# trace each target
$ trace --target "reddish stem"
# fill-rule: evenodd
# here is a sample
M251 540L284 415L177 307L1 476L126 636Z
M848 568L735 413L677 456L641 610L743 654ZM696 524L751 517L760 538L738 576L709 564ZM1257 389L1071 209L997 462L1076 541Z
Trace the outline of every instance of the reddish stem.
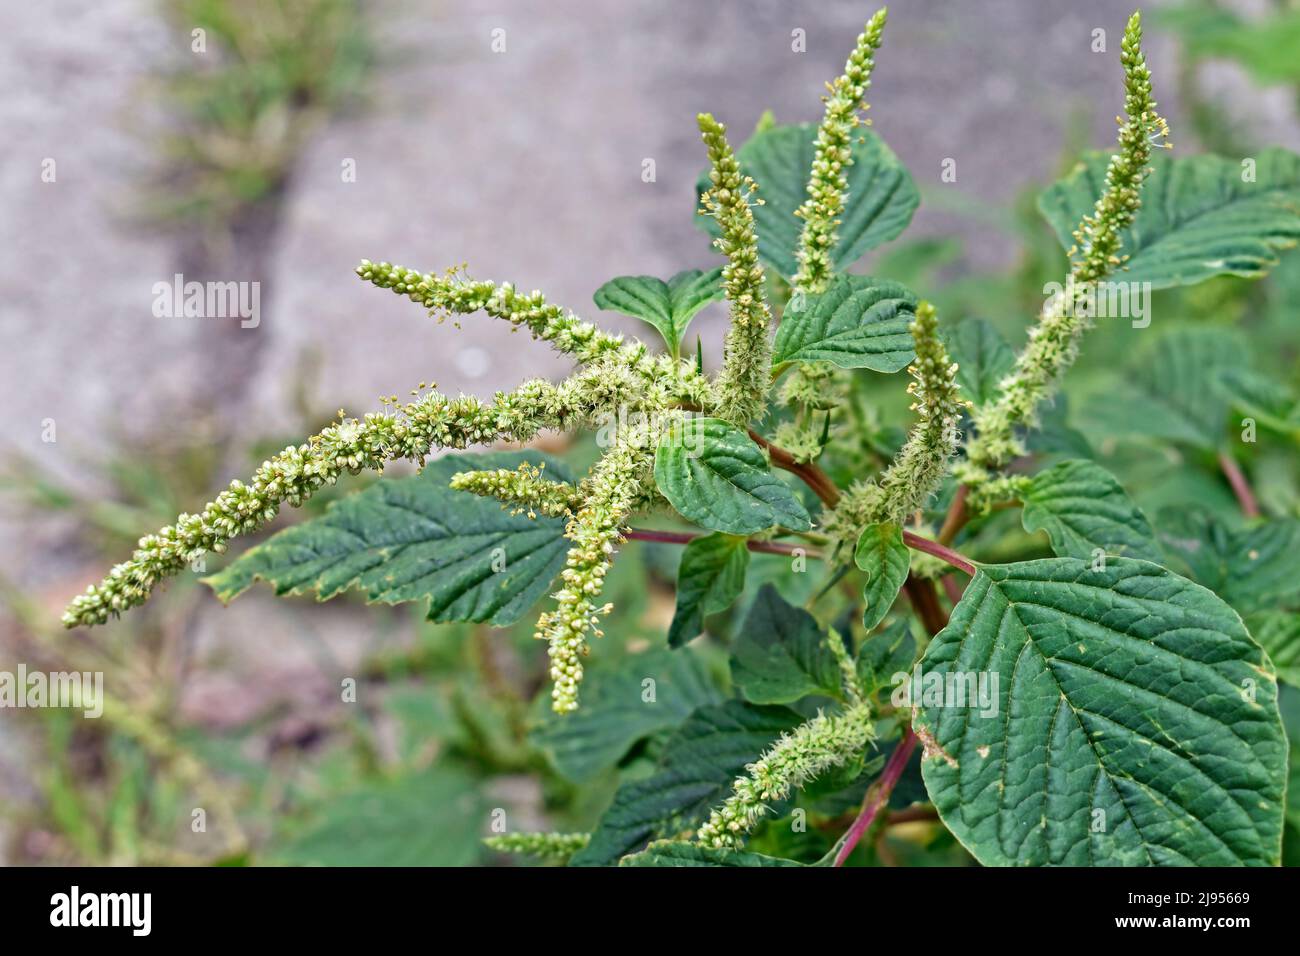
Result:
M909 728L892 753L881 775L868 791L861 810L848 832L834 860L834 867L842 866L857 844L876 819L881 809L886 806L890 795L900 779L917 744L916 736Z
M1219 453L1218 458L1221 468L1234 492L1244 515L1249 518L1256 518L1260 516L1258 504L1248 480L1236 461L1227 451Z
M626 539L652 542L684 545L701 536L697 533L631 529L623 534ZM821 553L798 545L792 545L775 542L750 540L745 543L750 552L777 554L790 556L798 552L811 559L821 559Z
M969 518L965 507L970 488L963 483L957 488L937 537L938 542L946 545L951 543Z
M976 573L976 566L961 555L936 541L919 536L904 529L903 534L904 543L909 547L932 555L959 569L972 576Z
M963 590L952 573L942 577L942 584L946 594L950 602L955 605L959 602L962 596Z
M904 583L903 589L921 621L931 635L936 635L948 625L948 616L942 609L935 589L932 583L910 573Z
M751 428L748 433L752 440L767 450L773 465L796 475L828 506L833 507L840 500L840 492L832 479L815 463L800 463L786 450L772 443Z

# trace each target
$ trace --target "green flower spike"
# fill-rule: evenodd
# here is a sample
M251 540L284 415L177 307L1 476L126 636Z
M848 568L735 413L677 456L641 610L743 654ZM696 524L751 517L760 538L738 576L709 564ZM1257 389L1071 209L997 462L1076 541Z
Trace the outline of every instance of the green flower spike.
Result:
M768 804L786 799L790 793L829 770L843 765L861 754L874 735L869 709L860 703L835 716L818 715L782 737L754 763L748 766L749 776L736 779L732 794L697 831L696 841L715 848L740 848L745 835L757 825L768 811Z
M360 419L343 419L297 447L290 446L261 465L248 483L236 480L197 514L181 514L175 523L142 538L130 560L115 566L102 582L71 601L62 618L66 627L100 624L126 610L144 603L158 582L178 573L207 552L222 553L231 539L252 532L275 517L283 503L298 507L322 487L333 484L345 473L356 474L364 470L381 471L388 461L406 459L420 463L434 448L458 448L501 440L528 441L544 428L568 428L587 419L584 397L570 388L534 380L486 405L472 396L452 399L432 392L404 406L400 413L371 413Z
M602 634L597 625L601 616L609 613L612 605L595 605L622 536L625 521L653 489L652 464L658 432L650 427L626 427L620 430L613 448L599 461L577 491L584 505L569 521L565 534L573 543L561 574L562 588L554 594L557 609L541 614L534 636L548 641L553 711L562 714L578 709L578 689L583 677L582 659L588 652L587 633Z
M543 477L544 464L539 467L526 462L519 465L516 470L502 469L461 472L452 477L450 485L454 489L468 491L477 495L496 498L514 514L526 512L529 518L535 518L539 513L551 517L569 516L581 508L582 502L576 487L568 483L548 480Z
M874 54L880 45L888 8L882 8L868 22L845 66L845 73L829 84L823 120L818 128L813 166L808 186L808 197L796 214L804 220L798 253L799 269L794 279L795 290L807 293L821 293L831 280L833 269L831 252L837 240L837 230L844 207L848 184L846 170L852 164L851 145L857 127L863 123L860 112L869 108L864 99L874 65Z
M769 331L771 313L765 299L764 272L758 256L758 247L750 199L756 187L751 178L742 176L739 165L725 135L725 127L708 114L700 114L697 119L711 165L711 186L703 195L701 212L716 218L722 235L713 243L729 260L723 271L724 290L730 306L731 323L725 339L723 367L718 380L720 416L742 427L763 412L770 380L771 346Z
M526 855L562 862L566 862L572 856L587 846L590 840L590 833L519 833L494 836L485 838L483 842L489 848L498 852Z
M909 328L915 344L916 358L908 370L913 380L908 387L918 418L904 446L878 480L856 483L824 519L825 529L836 541L852 545L866 526L884 521L901 525L935 493L946 472L959 440L958 423L968 403L961 398L956 378L956 370L939 336L935 311L929 302L920 302Z
M1140 13L1131 15L1122 41L1121 61L1125 74L1127 120L1122 122L1116 151L1108 166L1105 189L1090 215L1084 218L1075 233L1076 246L1070 250L1072 265L1065 291L1048 301L1012 371L1001 383L997 399L974 413L976 437L969 442L966 462L960 467L958 477L973 489L989 479L991 471L1004 466L1024 451L1015 433L1016 426L1035 424L1038 407L1050 396L1059 377L1077 358L1079 340L1092 323L1082 300L1089 286L1122 267L1121 232L1132 223L1141 202L1141 186L1150 172L1149 162L1153 148L1167 136L1168 124L1155 110L1149 71L1142 52Z

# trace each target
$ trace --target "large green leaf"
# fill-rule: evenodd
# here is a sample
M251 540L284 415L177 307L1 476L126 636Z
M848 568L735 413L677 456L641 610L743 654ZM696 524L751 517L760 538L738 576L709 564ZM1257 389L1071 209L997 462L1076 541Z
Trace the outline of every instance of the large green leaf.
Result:
M787 603L771 585L764 585L731 649L731 673L733 681L748 700L760 704L792 703L810 694L839 695L841 685L838 664L823 637L822 629L808 612Z
M545 463L548 473L562 480L568 475L562 464L532 451L447 456L430 463L419 476L381 481L334 504L324 515L289 528L251 549L222 570L204 579L222 601L232 600L259 579L271 584L279 595L314 592L324 601L352 587L365 593L368 601L394 604L428 599L430 620L486 622L500 627L518 620L547 589L564 564L567 547L563 520L510 515L497 501L449 488L449 480L458 471L516 467L520 462Z
M1121 373L1099 377L1098 384L1079 406L1081 425L1100 440L1126 436L1166 439L1208 449L1217 448L1223 440L1229 405L1224 390L1216 385L1221 371L1248 365L1248 354L1240 337L1230 330L1211 326L1175 326L1143 347Z
M855 551L855 563L868 576L864 591L864 610L863 627L869 633L884 617L894 602L906 579L910 565L910 553L903 541L901 528L891 523L869 525L859 537Z
M1300 574L1296 573L1296 557L1300 552L1300 520L1278 519L1245 529L1231 529L1202 508L1163 509L1157 516L1160 541L1164 545L1170 565L1218 594L1244 616L1300 600Z
M792 277L799 269L796 257L803 221L794 214L806 199L806 189L813 161L816 127L811 124L773 126L755 134L737 153L741 171L758 182L763 205L753 208L761 256L765 263L786 279ZM835 270L841 272L869 250L898 236L910 221L919 203L919 193L909 173L881 138L871 130L859 130L851 147L852 164L847 170L848 190L832 258ZM696 221L713 236L718 236L717 223L710 217L699 216ZM697 187L701 193L710 185L707 171L701 175Z
M703 632L704 617L727 609L743 591L750 556L745 538L723 534L713 534L697 538L688 543L683 551L677 577L676 609L669 629L668 640L670 647L679 647Z
M840 275L835 277L824 293L793 297L783 315L775 337L773 361L777 366L791 362L827 361L844 368L865 368L891 373L903 368L914 358L914 342L907 328L914 317L917 299L913 293L897 283L865 276Z
M744 432L724 420L696 417L677 420L665 433L656 451L654 470L657 487L680 514L705 528L736 535L748 535L780 524L795 530L806 530L812 525L808 513L788 485L772 472L761 450Z
M752 852L710 848L698 844L680 841L655 841L639 853L628 855L619 861L619 866L638 867L799 867L807 865L793 860L774 857Z
M425 771L392 779L369 782L314 807L309 819L286 836L274 838L267 856L274 862L303 866L466 866L474 864L481 852L480 840L486 831L488 811L479 782L464 772L442 764Z
M650 840L672 836L701 824L712 808L725 800L735 780L776 738L799 724L802 718L786 707L760 707L734 700L697 710L666 745L660 765L650 776L621 785L597 826L587 847L573 857L570 865L611 865L623 856L643 848Z
M556 715L545 705L532 735L533 742L546 752L561 775L580 783L617 764L638 741L655 733L677 727L698 707L719 702L722 697L695 655L688 650L673 653L663 648L643 654L630 655L611 663L592 666L584 681L582 708L570 714Z
M957 365L957 381L962 390L962 396L972 401L977 407L989 403L998 393L998 385L1014 366L1015 354L1008 343L991 323L981 318L968 318L943 333L945 345L952 359Z
M607 282L595 292L594 301L598 308L619 312L643 320L657 328L674 355L679 352L681 340L690 321L703 307L724 297L720 267L708 272L689 270L679 272L666 282L652 276L621 276Z
M1278 678L1294 687L1300 687L1300 614L1290 611L1262 611L1245 619L1251 635L1268 653L1277 672Z
M1053 550L1058 556L1090 559L1097 548L1105 554L1134 557L1157 562L1162 561L1162 553L1155 539L1155 534L1144 514L1132 501L1118 481L1110 472L1090 460L1066 460L1033 476L1024 500L1022 523L1027 532L1046 530Z
M1277 684L1265 656L1231 608L1207 589L1149 562L1114 557L1101 572L1081 560L1060 558L980 568L954 610L950 624L931 643L923 659L922 691L932 679L951 686L952 696L922 697L918 725L943 752L922 764L927 788L948 828L985 865L1272 865L1279 859L1287 748L1277 707ZM997 678L995 713L959 702L956 692L965 674Z
M1152 159L1152 173L1142 187L1142 203L1132 226L1122 234L1122 254L1128 256L1127 270L1112 277L1115 281L1148 282L1155 288L1196 283L1222 273L1259 278L1278 262L1277 251L1294 246L1300 235L1300 156L1279 148L1269 148L1248 159L1255 163L1254 181L1244 181L1243 160L1207 155L1173 158L1159 150ZM1063 180L1048 188L1039 198L1039 207L1066 248L1075 244L1072 234L1103 192L1109 153L1091 153Z

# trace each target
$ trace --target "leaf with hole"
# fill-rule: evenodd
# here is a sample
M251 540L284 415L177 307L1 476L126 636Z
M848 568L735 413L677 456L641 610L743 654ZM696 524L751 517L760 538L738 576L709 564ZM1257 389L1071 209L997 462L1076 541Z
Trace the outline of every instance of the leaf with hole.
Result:
M980 568L954 610L949 624L930 644L922 660L921 711L914 725L935 751L922 762L926 787L949 830L985 865L1276 865L1279 859L1287 746L1278 711L1276 680L1264 655L1231 607L1203 587L1149 562L1113 557L1100 572L1078 559L1059 558ZM980 679L992 693L974 704L970 693Z

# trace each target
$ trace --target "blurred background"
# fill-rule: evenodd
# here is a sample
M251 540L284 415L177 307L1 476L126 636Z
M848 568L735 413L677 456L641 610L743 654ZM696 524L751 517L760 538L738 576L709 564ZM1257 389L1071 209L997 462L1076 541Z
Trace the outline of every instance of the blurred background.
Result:
M694 218L694 182L704 160L692 118L711 110L742 140L766 109L782 122L817 120L823 83L836 75L874 4L823 0L432 2L405 0L53 0L0 6L0 130L7 145L0 169L0 369L10 411L0 422L0 665L105 671L108 702L100 722L59 711L0 711L0 862L15 863L504 863L479 843L497 809L518 829L587 829L618 780L561 773L537 728L544 655L526 623L507 632L423 623L418 607L365 608L360 600L273 599L263 588L224 610L192 573L175 580L150 606L98 631L64 634L57 624L63 603L131 551L135 539L199 505L272 452L319 429L342 407L357 414L424 381L481 395L566 368L547 349L480 317L440 328L407 301L362 283L351 272L363 256L433 271L466 261L472 276L512 282L625 332L634 320L596 312L591 293L616 274L665 275L716 261ZM869 99L874 126L913 173L924 198L909 232L864 263L939 300L945 320L981 314L1016 342L1064 260L1031 200L1086 148L1108 148L1122 99L1117 43L1134 0L894 0ZM1150 3L1147 54L1178 151L1239 155L1262 144L1300 149L1300 8L1283 2ZM601 649L631 654L659 644L672 611L673 556L637 544L618 565L619 623ZM155 316L155 283L184 279L259 283L259 322ZM1180 307L1208 316L1295 308L1300 281L1292 256L1263 292L1226 279L1187 294ZM1288 458L1260 490L1269 508L1295 514L1296 481ZM1147 507L1175 461L1155 470L1130 463L1124 472ZM716 343L723 315L714 305L696 328ZM339 706L342 678L359 681L358 707ZM947 159L956 160L956 181L939 178ZM654 756L653 741L620 772ZM193 809L204 808L207 828L194 832Z

